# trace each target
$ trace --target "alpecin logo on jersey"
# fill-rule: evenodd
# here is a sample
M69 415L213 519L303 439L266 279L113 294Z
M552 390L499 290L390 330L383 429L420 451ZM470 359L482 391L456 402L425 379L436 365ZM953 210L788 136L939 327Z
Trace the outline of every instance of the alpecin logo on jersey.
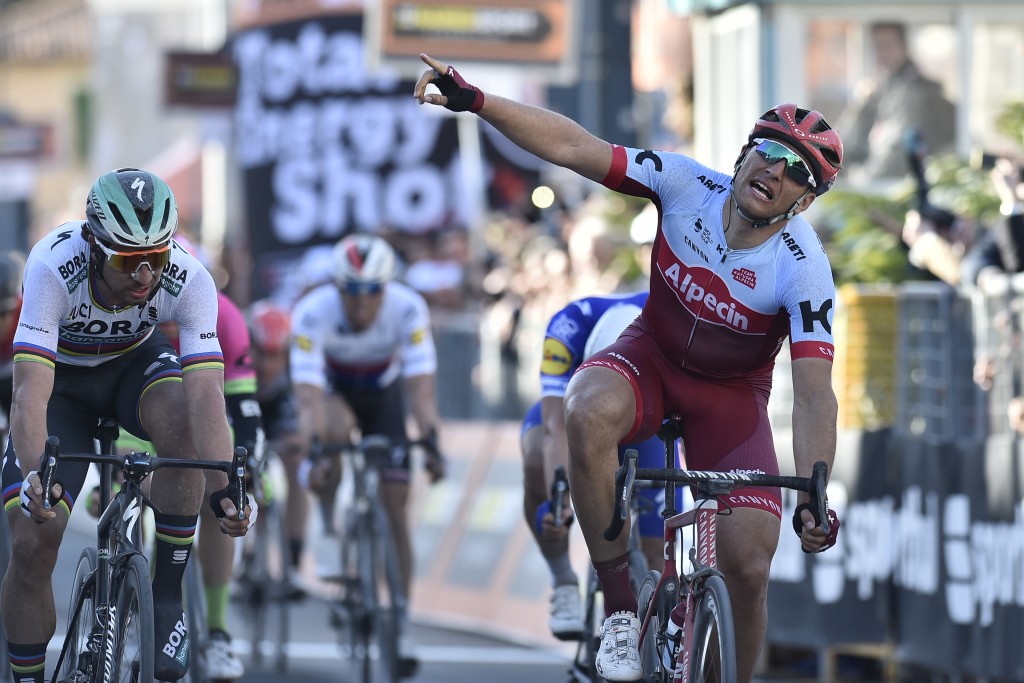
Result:
M731 274L734 280L752 289L754 289L756 285L756 274L752 270L745 268L733 269Z
M683 274L684 268L681 264L674 262L662 270L665 280L681 294L683 303L689 311L705 320L718 320L737 330L745 332L750 329L750 309L735 300L722 280L702 268L694 268L695 272L708 275L706 285L715 291L709 291L692 280L693 276L688 270ZM691 302L698 302L695 307ZM701 307L707 310L702 311Z

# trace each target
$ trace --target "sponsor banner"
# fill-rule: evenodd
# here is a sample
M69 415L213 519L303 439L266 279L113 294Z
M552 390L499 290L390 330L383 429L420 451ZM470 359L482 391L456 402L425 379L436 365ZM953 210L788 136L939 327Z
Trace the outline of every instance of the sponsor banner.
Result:
M419 232L441 228L469 228L473 203L466 199L455 119L439 111L427 112L412 99L413 82L366 70L363 58L362 15L343 14L258 28L236 35L232 47L239 78L235 114L236 151L243 177L249 240L255 263L254 294L262 297L280 288L300 290L312 284L309 280L293 285L285 281L320 272L305 261L311 249L332 244L350 232ZM522 161L504 153L487 133L481 136L490 209L521 201L536 185L537 171L523 168Z
M172 51L165 54L164 102L169 105L179 105L199 108L228 109L234 106L237 82L237 75L234 63L227 52L203 53Z
M554 83L569 84L576 79L576 37L580 21L578 0L477 0L473 3L444 0L380 0L370 5L368 40L370 62L389 66L408 76L418 76L425 67L418 57L423 51L446 62L464 65L468 62L499 63L527 69L537 78L545 78Z
M1016 441L1007 435L992 437L985 443L937 444L883 430L840 439L829 496L843 523L837 546L824 554L802 557L793 534L784 527L769 586L769 642L802 648L851 643L893 643L900 661L938 672L962 673L983 679L1024 680L1024 654L1018 640L1024 626L1024 475ZM783 516L788 524L792 503Z

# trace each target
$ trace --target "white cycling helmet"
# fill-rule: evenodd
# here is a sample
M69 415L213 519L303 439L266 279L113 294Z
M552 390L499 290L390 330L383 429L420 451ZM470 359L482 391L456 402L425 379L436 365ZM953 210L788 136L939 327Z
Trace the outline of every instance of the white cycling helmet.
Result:
M383 239L374 235L359 234L348 236L339 241L334 249L333 279L338 287L364 286L369 287L382 286L393 278L397 269L397 257L390 245Z
M584 359L589 358L595 353L609 346L616 341L620 335L640 314L642 309L634 304L628 303L622 303L610 307L598 320L587 339L584 351Z
M156 175L134 168L122 168L102 174L94 183L88 195L86 211L86 224L89 231L102 242L116 249L136 250L164 246L169 242L177 226L178 214L175 199L169 186Z

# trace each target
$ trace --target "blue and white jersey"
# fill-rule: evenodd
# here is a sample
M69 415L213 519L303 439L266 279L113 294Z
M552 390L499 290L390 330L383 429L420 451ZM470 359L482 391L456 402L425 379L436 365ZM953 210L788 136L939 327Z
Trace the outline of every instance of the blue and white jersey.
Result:
M642 309L648 297L647 291L628 294L585 297L572 302L552 316L546 331L543 347L543 359L541 365L541 396L564 397L570 378L585 359L585 350L588 338L600 319L610 308L622 304L632 304Z

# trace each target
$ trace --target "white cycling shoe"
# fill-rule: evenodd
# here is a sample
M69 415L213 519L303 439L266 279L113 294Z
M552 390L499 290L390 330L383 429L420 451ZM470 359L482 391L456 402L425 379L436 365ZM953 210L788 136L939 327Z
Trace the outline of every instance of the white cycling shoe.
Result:
M562 640L572 640L580 638L584 631L580 594L577 584L568 584L554 587L550 600L549 628L554 636Z
M599 675L608 681L621 682L642 680L643 672L639 652L639 637L641 625L636 615L631 612L624 611L614 613L606 619L601 629L601 644L596 657L596 668Z
M233 651L230 637L224 632L217 630L213 630L204 648L204 655L207 678L216 682L240 680L244 673L244 667L241 661Z

